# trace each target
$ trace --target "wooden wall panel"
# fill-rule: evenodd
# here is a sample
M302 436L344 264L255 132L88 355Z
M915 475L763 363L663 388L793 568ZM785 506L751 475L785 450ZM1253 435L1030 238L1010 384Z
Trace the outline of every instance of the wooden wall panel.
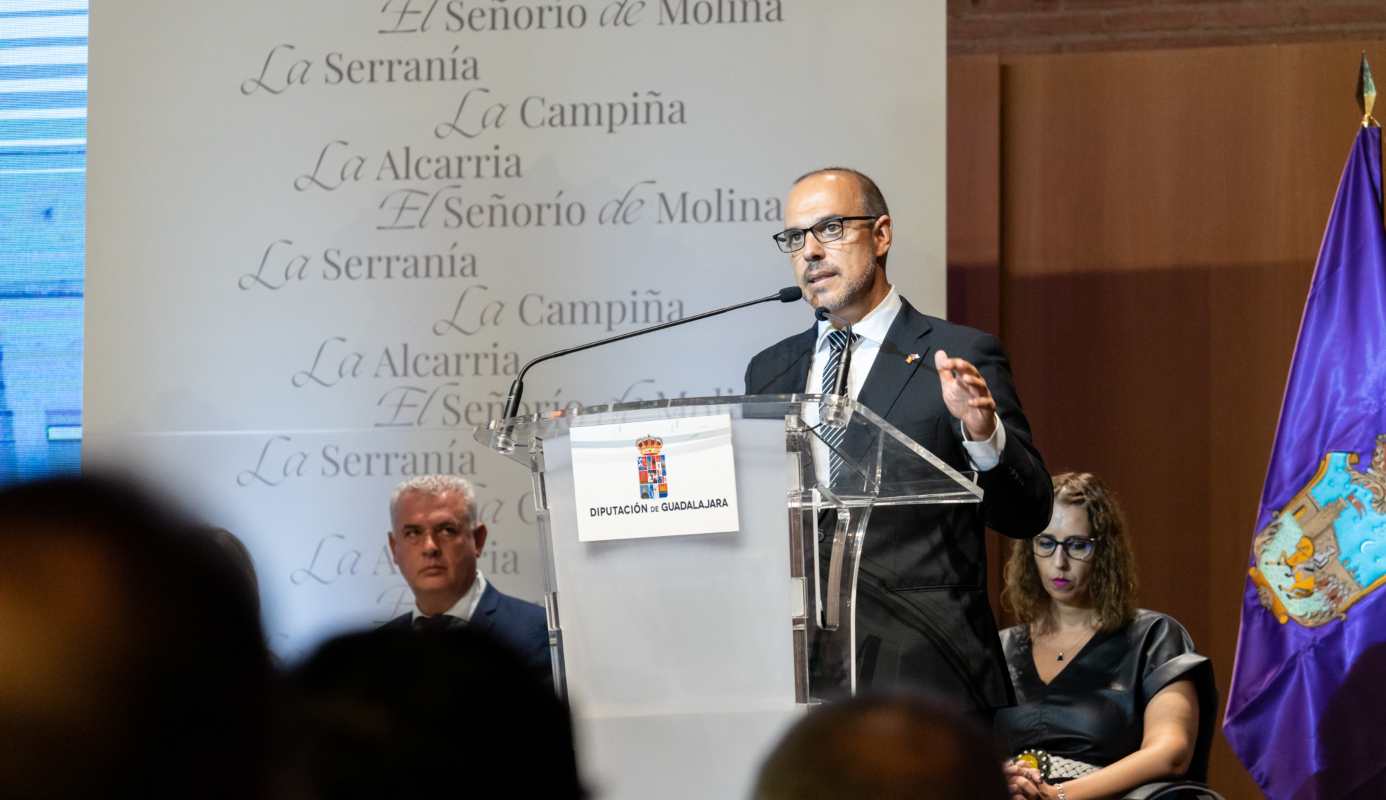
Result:
M948 194L947 317L993 333L1000 333L1000 137L1002 128L1000 114L1000 60L995 56L964 56L949 58L947 81L948 124L947 187ZM989 600L1001 620L1000 593L1006 540L989 532L987 543Z
M948 45L950 55L977 54L1063 53L1250 45L1272 43L1341 41L1386 35L1386 11L1378 0L1133 0L948 0Z
M967 319L970 325L996 333L1000 324L1000 110L1000 60L995 56L966 56L949 58L947 82L948 128L947 182L948 220L948 293L947 310L950 319Z
M1361 49L1386 68L1386 42L999 58L1000 97L998 326L994 326L975 283L964 287L955 320L999 331L1011 352L1022 398L1051 471L1088 470L1104 475L1119 492L1129 515L1141 573L1143 605L1171 613L1187 625L1202 651L1212 657L1224 702L1230 678L1253 521L1296 331L1324 223L1358 122L1353 93ZM978 170L976 152L950 142L950 244L963 248L949 266L973 262L988 203L952 189L967 182L958 170ZM1213 756L1213 783L1230 798L1261 796L1220 735ZM976 136L985 115L950 96L950 136ZM949 67L968 70L968 85L982 85L980 57L954 57Z
M1355 131L1356 112L1352 97L1359 47L1317 45L1014 59L1004 66L1005 270L1009 275L1273 263L1315 252L1339 170Z

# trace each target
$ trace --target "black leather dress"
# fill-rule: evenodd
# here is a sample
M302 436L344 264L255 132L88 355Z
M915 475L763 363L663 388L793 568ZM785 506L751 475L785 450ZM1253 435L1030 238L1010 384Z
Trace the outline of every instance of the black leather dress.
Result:
M1035 666L1028 626L1020 625L1001 632L1002 645L1017 698L1017 705L997 711L994 722L997 736L1008 754L1013 755L1032 748L1099 767L1111 764L1139 749L1142 739L1145 706L1158 691L1179 680L1192 680L1201 697L1212 685L1211 665L1206 657L1197 654L1186 630L1172 617L1142 609L1129 624L1113 632L1096 634L1046 686L1040 679ZM1198 727L1211 730L1211 714L1201 713ZM1194 764L1190 775L1206 767Z

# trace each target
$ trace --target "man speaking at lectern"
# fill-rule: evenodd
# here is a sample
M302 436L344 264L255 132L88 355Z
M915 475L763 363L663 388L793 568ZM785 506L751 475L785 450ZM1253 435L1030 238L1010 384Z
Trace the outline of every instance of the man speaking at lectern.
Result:
M774 237L780 250L789 254L796 280L809 303L851 322L854 333L847 390L857 400L956 469L976 471L985 496L983 504L879 509L872 512L862 556L857 592L856 633L859 686L915 686L949 697L988 720L993 709L1013 703L1013 693L987 596L985 526L1013 538L1032 538L1049 523L1053 487L1021 408L1001 344L990 335L917 312L887 281L886 262L892 241L892 220L881 192L869 177L850 169L833 167L810 172L793 183L785 208L786 229ZM846 335L826 320L755 355L745 372L747 394L821 393L831 386Z

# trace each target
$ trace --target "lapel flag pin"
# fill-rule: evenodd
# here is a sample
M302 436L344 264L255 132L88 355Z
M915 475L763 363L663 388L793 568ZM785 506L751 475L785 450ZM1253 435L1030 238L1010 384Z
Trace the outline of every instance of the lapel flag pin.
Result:
M920 354L916 353L912 353L905 357L906 364L911 364L920 359L921 358Z

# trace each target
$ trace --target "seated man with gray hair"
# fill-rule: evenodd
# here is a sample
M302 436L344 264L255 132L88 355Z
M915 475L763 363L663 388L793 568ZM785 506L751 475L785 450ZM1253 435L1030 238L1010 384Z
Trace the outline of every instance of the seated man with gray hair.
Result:
M469 481L453 475L430 475L411 478L396 486L390 501L391 529L387 537L392 556L415 597L415 609L386 623L381 629L411 628L421 631L440 631L463 625L488 634L515 649L539 679L552 682L546 615L542 607L501 593L483 575L477 566L487 538L487 527L477 519L475 493Z

